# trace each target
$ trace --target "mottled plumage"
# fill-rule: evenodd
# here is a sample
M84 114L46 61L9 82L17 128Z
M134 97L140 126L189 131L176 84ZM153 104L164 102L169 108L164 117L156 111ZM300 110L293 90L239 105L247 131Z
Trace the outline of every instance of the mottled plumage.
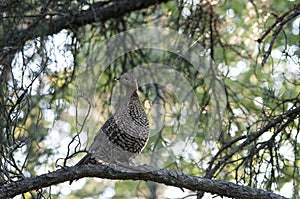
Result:
M92 144L89 149L89 152L77 165L89 163L95 163L95 161L101 161L107 163L128 163L140 153L146 145L149 135L149 122L146 114L142 106L137 93L137 83L135 78L129 74L125 74L115 80L120 80L121 85L126 89L126 94L119 109L111 116L109 118L100 129L96 135Z

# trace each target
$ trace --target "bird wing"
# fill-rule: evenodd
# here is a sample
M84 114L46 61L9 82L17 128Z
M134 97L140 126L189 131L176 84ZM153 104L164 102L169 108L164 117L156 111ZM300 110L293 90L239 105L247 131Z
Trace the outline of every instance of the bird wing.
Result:
M89 151L93 152L91 151L99 150L100 147L104 147L105 145L109 140L110 135L112 132L113 131L119 131L114 127L116 126L115 121L113 115L109 117L109 118L100 129L97 133L91 146Z
M139 153L143 149L146 142L148 138L134 136L128 133L127 134L125 128L121 128L120 124L119 126L114 116L113 114L104 124L101 128L97 134L94 139L94 141L90 148L90 151L97 150L99 150L99 147L103 146L108 141L126 151L133 153Z

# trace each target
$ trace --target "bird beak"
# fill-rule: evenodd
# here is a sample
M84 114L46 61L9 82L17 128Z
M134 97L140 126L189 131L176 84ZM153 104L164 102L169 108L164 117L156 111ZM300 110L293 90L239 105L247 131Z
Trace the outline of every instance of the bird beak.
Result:
M117 78L114 79L116 80L120 80L121 77L117 77Z

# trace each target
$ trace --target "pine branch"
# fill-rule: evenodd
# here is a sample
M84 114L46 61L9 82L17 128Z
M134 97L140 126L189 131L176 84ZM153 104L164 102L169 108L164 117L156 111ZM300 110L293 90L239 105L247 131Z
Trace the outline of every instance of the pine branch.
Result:
M75 166L61 169L35 177L28 178L15 182L10 183L0 187L0 198L10 198L22 193L47 187L67 181L73 180L85 177L95 177L116 180L136 180L151 181L181 188L185 188L194 191L198 191L209 192L213 194L235 198L252 199L285 199L282 196L269 192L245 186L239 185L233 183L207 179L188 175L180 172L168 170L158 169L148 166L128 167L125 169L120 167L103 165L83 165L81 166Z
M48 13L46 12L36 16L35 22L32 23L28 28L19 30L15 30L6 34L6 36L0 39L0 52L4 47L17 48L22 44L31 39L34 39L38 37L43 37L55 34L59 32L64 29L73 29L78 27L82 27L88 24L91 24L95 22L103 22L110 19L121 17L130 12L143 9L154 5L169 1L170 0L142 0L144 1L136 0L121 0L119 1L114 1L108 5L99 3L91 4L89 9L85 10L66 10L65 12L54 14Z

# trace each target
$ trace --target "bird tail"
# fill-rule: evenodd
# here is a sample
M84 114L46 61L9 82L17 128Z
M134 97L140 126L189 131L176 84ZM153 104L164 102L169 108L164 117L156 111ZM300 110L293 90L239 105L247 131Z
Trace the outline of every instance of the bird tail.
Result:
M75 166L78 166L86 164L93 161L91 160L94 160L94 158L92 158L92 154L90 153L89 153L83 157ZM72 179L69 184L71 185L73 181Z
M93 154L89 153L83 157L75 166L83 165L89 163L93 158L92 159L92 155Z

